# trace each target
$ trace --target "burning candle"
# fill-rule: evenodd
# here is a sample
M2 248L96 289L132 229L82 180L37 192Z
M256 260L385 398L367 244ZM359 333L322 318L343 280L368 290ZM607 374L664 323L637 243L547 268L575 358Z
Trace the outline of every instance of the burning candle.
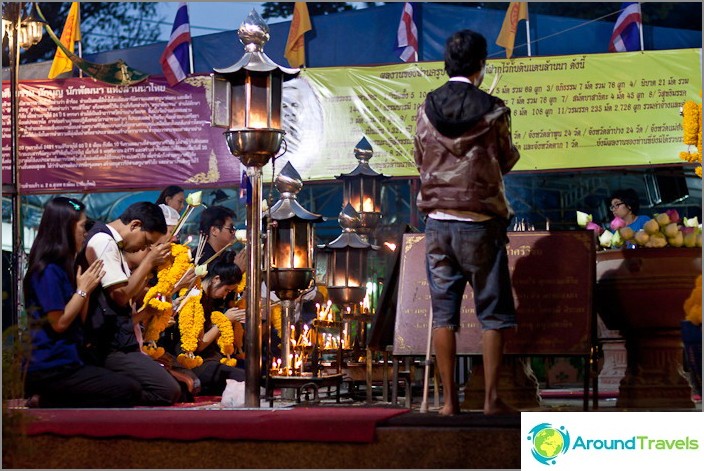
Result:
M364 199L364 200L362 208L362 212L374 212L374 206L373 202L371 198L368 197Z

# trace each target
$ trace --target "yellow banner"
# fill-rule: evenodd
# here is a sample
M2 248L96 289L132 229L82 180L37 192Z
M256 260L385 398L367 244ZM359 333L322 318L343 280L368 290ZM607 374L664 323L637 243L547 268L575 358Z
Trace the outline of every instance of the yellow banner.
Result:
M515 171L682 164L678 153L684 149L680 111L685 100L701 101L701 49L674 50L490 60L482 89L488 90L498 73L499 79L493 94L504 100L511 109L514 141L522 154ZM283 117L288 151L275 161L276 174L289 159L305 180L329 180L356 167L353 148L365 136L375 150L370 167L386 175L402 177L419 175L412 160L416 110L427 94L447 81L442 61L372 67L312 68L303 70L300 78L285 83ZM264 174L267 179L271 177L270 167Z

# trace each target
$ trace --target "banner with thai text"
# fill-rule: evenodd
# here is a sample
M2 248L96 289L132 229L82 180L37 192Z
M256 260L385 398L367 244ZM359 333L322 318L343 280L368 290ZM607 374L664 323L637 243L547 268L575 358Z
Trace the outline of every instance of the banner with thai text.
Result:
M71 193L75 192L159 189L172 183L191 188L239 185L241 171L239 160L229 153L221 128L210 127L210 76L192 76L175 87L169 87L163 77L156 77L131 87L115 87L87 78L23 81L19 84L18 141L21 191L25 193ZM3 82L2 97L2 165L4 183L11 182L10 82Z
M210 128L210 77L198 74L171 89L160 76L138 85L119 89L86 79L21 81L20 85L19 150L21 186L24 193L99 191L131 189L155 189L174 183L190 188L239 185L240 162L230 154L220 128ZM482 89L490 90L511 108L513 138L522 155L514 171L530 171L680 164L679 153L683 149L680 108L686 100L701 101L701 49L674 50L489 60ZM327 181L355 169L354 146L365 137L373 147L372 169L394 177L418 176L412 157L416 110L427 94L447 81L442 61L362 67L311 68L302 70L299 78L284 83L282 125L287 134L279 156L264 168L263 179L269 182L289 160L305 180ZM10 182L10 125L9 82L3 82L3 182Z
M489 90L498 74L498 81L492 94L503 99L511 109L514 141L522 157L513 171L594 168L682 163L678 153L687 148L683 143L680 108L686 100L701 101L701 49L674 50L545 57L534 57L489 61L482 89ZM301 126L300 139L306 142L290 160L305 178L315 180L349 172L356 166L353 151L355 144L364 136L373 145L374 155L370 163L376 171L393 176L418 175L413 160L413 141L417 108L428 93L444 84L447 78L442 61L371 67L321 68L303 70L301 75L316 91L298 108L315 108L308 111L310 127Z

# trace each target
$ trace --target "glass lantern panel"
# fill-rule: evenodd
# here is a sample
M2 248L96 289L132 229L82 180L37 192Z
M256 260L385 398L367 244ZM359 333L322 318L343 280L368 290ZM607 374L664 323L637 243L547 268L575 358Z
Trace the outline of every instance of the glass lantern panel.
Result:
M246 106L247 100L246 96L247 92L247 85L243 82L236 84L231 84L231 102L230 111L231 115L230 122L230 129L246 129Z
M281 75L270 75L271 85L270 89L271 103L271 115L270 124L273 129L281 129L282 100L282 83L283 79Z
M347 274L347 286L352 287L366 286L366 251L358 249L348 249Z
M294 253L293 268L306 268L310 267L309 254L309 231L310 225L303 221L301 221L293 224L294 240Z
M361 212L361 185L359 177L346 178L344 184L344 198L343 205L349 203L357 212Z
M378 199L378 195L376 195L376 179L372 178L362 178L360 183L362 188L361 191L362 204L359 212L376 212L375 203Z
M347 250L333 250L330 259L332 263L328 266L329 274L332 278L330 283L327 284L330 286L346 286L347 258Z
M269 122L270 110L271 104L269 100L270 95L269 80L269 74L252 74L250 77L251 97L248 121L248 127L258 129L271 127Z
M278 221L278 227L272 233L272 267L281 268L292 268L291 257L292 259L292 233L288 221Z
M230 124L231 88L229 83L224 77L213 74L212 76L212 91L211 100L212 106L211 125L215 127L229 128Z

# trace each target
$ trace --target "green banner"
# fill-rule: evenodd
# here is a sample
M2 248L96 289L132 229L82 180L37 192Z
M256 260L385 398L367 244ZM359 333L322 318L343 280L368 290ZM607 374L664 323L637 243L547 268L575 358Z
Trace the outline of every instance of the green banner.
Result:
M701 101L701 49L674 50L526 58L488 61L486 76L481 88L488 91L496 79L493 94L503 99L511 109L514 141L522 154L516 171L632 166L681 163L679 152L687 148L682 141L680 108L686 100ZM416 112L427 93L441 86L447 79L442 61L384 66L304 69L300 78L285 83L283 111L288 151L276 160L274 172L278 173L286 161L290 161L305 180L327 180L356 168L353 148L364 136L372 145L375 153L370 163L373 169L390 176L414 176L418 174L413 161L413 142ZM272 174L269 166L265 179Z

